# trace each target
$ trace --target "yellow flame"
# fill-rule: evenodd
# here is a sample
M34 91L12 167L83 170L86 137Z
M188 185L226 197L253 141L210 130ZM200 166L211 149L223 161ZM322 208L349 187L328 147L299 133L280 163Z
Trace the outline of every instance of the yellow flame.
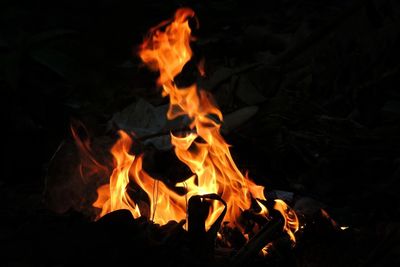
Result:
M268 217L269 213L267 208L258 200L256 200L256 201L260 208L261 207L260 213L259 211L258 214L264 216L264 217Z

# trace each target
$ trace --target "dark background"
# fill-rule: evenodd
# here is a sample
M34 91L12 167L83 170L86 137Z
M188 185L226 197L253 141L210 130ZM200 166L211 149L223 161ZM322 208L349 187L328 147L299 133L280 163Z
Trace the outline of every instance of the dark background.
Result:
M3 154L0 181L0 200L1 242L7 246L6 255L0 259L7 266L65 266L70 241L65 241L66 233L87 219L72 210L60 214L49 208L44 196L48 177L48 171L55 153L64 142L72 142L69 126L72 118L82 120L94 136L110 135L105 129L111 116L141 98L155 106L166 103L155 86L155 75L141 66L136 51L148 29L171 16L177 7L190 6L195 10L201 27L195 31L198 41L192 46L198 58L205 57L208 83L223 113L228 114L247 106L258 106L258 112L247 121L234 117L236 128L225 135L240 168L248 170L252 178L269 189L292 192L299 198L308 197L321 204L339 224L349 226L349 232L345 237L321 236L317 234L303 241L293 253L295 266L392 266L400 254L399 239L400 112L399 73L400 51L400 3L394 0L339 1L335 0L237 1L230 0L210 1L107 1L11 1L2 1L0 9L0 72Z

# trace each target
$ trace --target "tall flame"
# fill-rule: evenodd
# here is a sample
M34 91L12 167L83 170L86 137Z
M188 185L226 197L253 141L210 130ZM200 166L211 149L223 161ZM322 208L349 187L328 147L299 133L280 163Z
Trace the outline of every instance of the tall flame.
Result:
M193 55L189 44L192 39L188 19L194 17L194 11L184 8L177 11L173 20L163 22L150 30L149 34L140 47L139 55L143 62L151 69L160 73L157 83L163 88L163 96L169 96L170 106L166 116L170 119L185 115L191 119L190 127L192 131L184 136L170 135L176 156L189 167L194 175L183 182L176 184L177 187L185 187L187 193L182 196L169 188L161 181L154 179L142 169L142 155L135 156L128 153L133 142L127 133L119 131L120 138L114 146L111 151L115 161L115 167L110 179L110 184L98 188L98 200L94 203L95 207L103 208L100 217L111 211L124 208L129 209L135 218L139 217L142 211L138 204L132 200L126 190L129 182L133 180L147 195L150 201L150 207L148 217L157 223L164 224L171 220L179 221L186 218L187 201L191 196L214 193L220 195L227 205L227 210L224 220L235 226L240 227L238 219L242 212L250 208L253 199L265 200L262 186L257 185L246 176L241 173L233 160L229 150L229 146L220 133L220 129L223 118L222 114L215 104L210 94L195 84L185 88L178 88L174 80ZM221 213L224 207L215 201L211 204L210 213L206 221L207 230ZM257 201L266 216L268 212L261 202ZM285 212L279 205L278 210Z
M231 156L228 145L220 134L220 122L223 118L221 112L213 102L211 96L205 91L198 88L195 84L186 88L178 88L174 82L174 78L181 72L185 64L190 60L192 53L189 43L191 30L187 19L195 15L191 9L181 9L176 12L174 19L163 32L160 26L152 29L148 38L143 43L139 54L143 62L156 69L160 72L159 83L163 89L163 94L169 96L170 104L167 117L172 119L182 115L187 115L192 121L190 127L195 132L183 137L171 135L171 140L178 158L190 168L197 178L197 185L192 180L188 185L188 195L214 193L220 194L227 204L228 210L224 220L235 223L242 211L250 208L252 196L258 198L265 199L262 187L256 185L239 171ZM213 215L207 221L208 226L213 222ZM212 115L220 120L213 119Z

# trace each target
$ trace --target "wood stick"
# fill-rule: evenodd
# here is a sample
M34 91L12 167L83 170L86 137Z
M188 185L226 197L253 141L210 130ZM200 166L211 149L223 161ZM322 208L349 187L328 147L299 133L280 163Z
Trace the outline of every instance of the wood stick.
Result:
M278 218L267 223L253 238L249 240L247 244L242 247L238 252L232 259L232 266L235 267L243 266L250 260L256 256L261 250L261 249L281 235L283 232L283 226L284 222L283 218Z

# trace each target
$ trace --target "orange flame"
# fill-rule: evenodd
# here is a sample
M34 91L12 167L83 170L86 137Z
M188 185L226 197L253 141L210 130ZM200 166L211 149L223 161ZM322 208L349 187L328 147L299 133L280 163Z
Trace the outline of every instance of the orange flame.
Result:
M110 178L110 184L98 188L98 199L93 205L102 209L100 217L114 210L121 209L129 209L135 218L141 215L142 210L129 196L127 189L128 184L131 180L139 186L147 195L150 200L150 208L148 217L157 223L164 224L171 220L179 221L186 218L187 201L191 196L215 193L220 195L227 205L227 210L224 220L229 222L230 226L240 226L238 219L242 212L250 208L252 199L258 199L265 200L262 186L257 185L245 175L241 173L233 160L229 150L229 146L220 133L220 129L223 118L222 114L215 104L210 94L194 84L186 88L178 88L173 79L180 73L187 62L191 59L192 53L189 43L192 39L188 19L194 17L194 12L190 9L178 9L173 20L164 22L152 29L140 48L139 55L143 62L153 70L159 71L160 75L157 82L163 89L163 96L169 96L170 104L167 116L169 120L186 114L191 120L190 128L192 132L184 136L170 135L176 156L191 169L194 175L183 182L176 184L176 187L185 187L187 192L184 196L178 194L169 188L162 182L153 178L142 169L142 156L135 156L128 153L133 142L127 133L119 131L120 138L111 150L116 166ZM283 208L283 203L277 202L276 208L286 215L286 229L290 235L293 230L293 224L297 219L294 212ZM211 204L210 213L206 221L206 230L210 227L225 207L215 201ZM268 216L268 210L258 201L264 216Z
M114 210L123 209L129 209L134 217L136 218L141 215L138 207L129 196L126 191L127 186L129 182L129 172L133 162L135 160L135 156L129 154L129 152L132 142L129 136L125 132L121 131L119 133L121 137L112 148L111 152L116 162L115 163L116 166L113 171L110 178L110 183L102 186L98 188L98 198L93 205L95 207L102 208L100 217Z
M84 183L88 183L91 177L95 176L100 177L106 177L109 175L109 171L107 167L102 164L98 161L97 161L91 148L90 138L80 138L78 134L78 128L82 128L87 135L87 131L85 127L82 123L78 121L73 121L74 126L71 125L71 132L79 151L81 159L81 163L79 165L79 172L82 179Z
M190 60L192 53L189 43L191 32L187 18L195 16L191 9L181 9L176 12L174 21L163 31L158 27L152 29L149 38L143 43L139 54L144 63L160 71L158 82L162 85L164 95L168 95L170 99L170 107L167 114L168 119L172 119L182 115L186 115L193 120L189 128L195 129L195 133L191 133L184 137L178 137L171 134L171 140L178 158L187 165L196 176L197 184L192 182L188 183L188 195L215 193L220 194L227 204L228 210L224 219L234 224L242 211L250 208L251 197L265 199L262 188L243 176L235 164L230 154L229 146L220 134L220 123L212 118L212 114L222 122L222 113L215 105L210 95L205 91L198 88L195 84L187 88L178 88L174 82L175 76L180 73L186 63ZM207 221L207 225L211 224L214 216L210 216Z
M274 209L278 210L283 216L284 218L284 230L289 236L293 243L294 244L296 239L295 238L294 233L298 231L299 227L299 221L296 214L294 210L289 207L285 202L279 199L278 198L275 202Z

